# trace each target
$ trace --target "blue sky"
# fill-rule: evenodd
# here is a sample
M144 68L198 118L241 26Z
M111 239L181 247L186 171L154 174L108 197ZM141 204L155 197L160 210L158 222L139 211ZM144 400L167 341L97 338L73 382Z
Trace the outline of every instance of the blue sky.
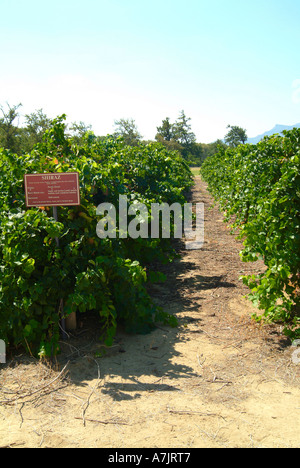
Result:
M96 134L106 135L114 130L114 121L120 118L133 118L145 139L154 139L157 127L166 116L175 121L182 109L189 118L198 142L208 143L224 137L227 125L238 125L246 129L249 137L255 136L279 124L291 125L300 122L300 65L299 56L300 34L300 0L253 0L249 2L242 0L158 0L54 0L50 1L24 0L0 0L0 105L8 102L12 105L22 103L21 113L26 114L41 108L50 118L66 112L68 122L79 121L91 124Z

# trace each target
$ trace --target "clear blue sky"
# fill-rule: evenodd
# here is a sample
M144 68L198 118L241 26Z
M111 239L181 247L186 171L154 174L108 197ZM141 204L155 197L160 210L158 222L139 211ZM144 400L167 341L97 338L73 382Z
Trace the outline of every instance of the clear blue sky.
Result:
M227 124L243 126L251 137L270 129L276 124L291 125L300 122L300 65L299 56L300 34L300 0L254 0L250 2L242 0L105 0L0 0L0 105L23 103L22 113L26 114L41 108L50 118L66 112L69 122L82 121L93 126L95 133L104 135L113 131L115 119L133 118L144 138L154 139L157 127L166 116L174 122L182 109L190 119L198 142L210 142L225 136Z

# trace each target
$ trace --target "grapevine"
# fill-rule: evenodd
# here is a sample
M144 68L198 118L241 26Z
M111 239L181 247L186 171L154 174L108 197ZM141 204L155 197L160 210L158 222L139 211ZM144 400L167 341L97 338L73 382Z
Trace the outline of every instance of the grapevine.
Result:
M221 209L225 214L225 221L233 220L231 225L238 233L238 237L244 241L244 247L241 253L242 260L246 262L262 259L267 269L262 273L243 277L243 281L251 290L249 297L262 312L257 318L283 322L285 326L285 333L294 338L300 334L299 322L300 288L300 129L283 132L283 136L266 137L256 145L240 145L236 148L219 148L218 153L204 161L201 173L208 186L210 192L219 203Z
M150 206L151 202L185 203L184 193L192 184L192 178L189 168L179 155L156 143L134 147L126 146L122 139L110 136L101 139L88 132L82 144L66 135L65 115L53 120L50 130L46 131L42 142L36 145L29 154L16 154L0 148L0 336L9 346L23 346L32 354L43 356L56 354L59 350L60 333L58 312L61 299L64 305L63 315L98 311L102 324L101 337L109 347L112 343L118 324L123 324L127 331L145 333L153 328L155 321L173 324L175 319L156 306L147 292L147 283L155 277L149 266L154 261L170 261L173 254L169 239L156 239L100 239L96 234L96 206L106 200L117 206L120 193ZM59 207L59 221L55 221L48 207L26 209L23 178L26 173L52 173L57 172L79 172L81 205L77 207ZM55 241L55 237L59 237L59 247Z

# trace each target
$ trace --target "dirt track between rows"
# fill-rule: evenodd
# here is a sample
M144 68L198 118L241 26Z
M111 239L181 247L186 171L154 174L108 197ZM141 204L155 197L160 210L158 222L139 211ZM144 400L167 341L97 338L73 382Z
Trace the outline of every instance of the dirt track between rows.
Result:
M258 325L251 318L254 309L244 296L248 291L239 279L241 274L263 269L263 264L245 264L240 261L241 244L230 233L217 206L213 206L212 200L200 178L196 176L196 182L193 192L193 202L205 202L205 244L201 250L188 251L181 245L181 258L163 268L168 278L166 283L152 287L152 295L158 303L179 318L179 328L160 326L151 334L144 336L130 336L119 330L113 347L102 357L95 356L104 349L99 343L97 331L86 318L82 327L64 346L57 369L51 369L31 358L22 358L0 369L0 447L113 448L185 448L214 447L219 448L300 447L300 365L293 364L291 342L282 335L280 325Z

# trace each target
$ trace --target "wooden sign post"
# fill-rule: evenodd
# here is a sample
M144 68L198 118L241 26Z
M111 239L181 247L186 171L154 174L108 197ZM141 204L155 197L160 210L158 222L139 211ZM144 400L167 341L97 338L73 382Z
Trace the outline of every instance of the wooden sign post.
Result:
M53 206L53 216L56 221L58 221L58 215L57 206L76 206L80 205L79 174L76 172L73 173L58 173L36 174L26 174L24 178L26 205L28 207ZM76 313L72 313L65 320L62 316L61 323L63 331L63 337L66 337L65 330L72 330L76 329ZM63 313L63 303L60 299L59 312ZM59 248L59 239L56 237L56 243Z

